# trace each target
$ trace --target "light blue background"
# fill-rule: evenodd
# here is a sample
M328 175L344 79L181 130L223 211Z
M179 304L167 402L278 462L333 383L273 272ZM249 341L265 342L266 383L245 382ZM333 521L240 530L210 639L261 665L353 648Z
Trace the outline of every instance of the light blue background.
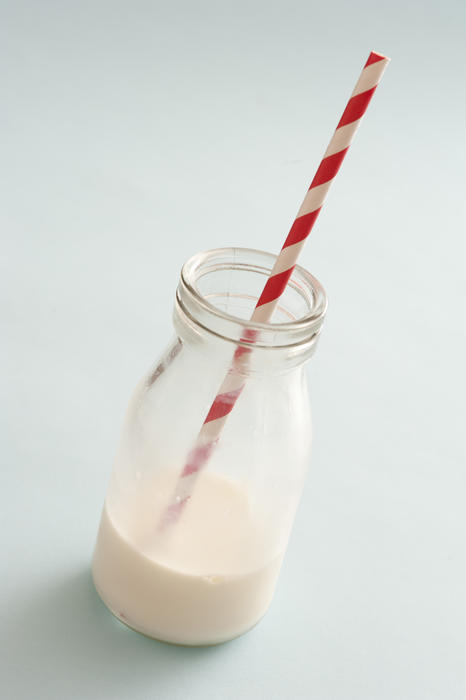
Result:
M157 2L14 0L0 3L2 233L2 380L4 388L1 486L1 682L5 699L156 700L236 699L279 700L462 700L466 697L465 512L465 204L465 6L461 1L354 2ZM153 642L119 625L99 602L90 582L89 563L121 420L130 391L169 339L174 292L181 263L197 250L233 244L278 251L370 49L393 57L301 260L325 284L331 302L319 349L310 366L316 437L313 462L274 603L268 615L250 634L213 649L182 649Z

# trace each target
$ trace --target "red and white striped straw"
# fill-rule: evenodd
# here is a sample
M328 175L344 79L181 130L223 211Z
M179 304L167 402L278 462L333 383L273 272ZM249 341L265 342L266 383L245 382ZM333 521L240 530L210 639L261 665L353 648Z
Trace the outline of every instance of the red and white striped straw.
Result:
M305 241L309 235L321 210L329 189L340 167L390 58L372 51L368 58L310 186L262 292L251 318L252 322L266 323L270 320L280 297L287 285ZM232 410L244 386L244 377L236 370L242 357L250 351L247 347L238 346L231 366L210 408L176 485L171 501L164 513L160 525L161 530L176 522L192 494L195 482L208 461L229 414ZM244 337L245 342L253 342L254 333L250 331Z

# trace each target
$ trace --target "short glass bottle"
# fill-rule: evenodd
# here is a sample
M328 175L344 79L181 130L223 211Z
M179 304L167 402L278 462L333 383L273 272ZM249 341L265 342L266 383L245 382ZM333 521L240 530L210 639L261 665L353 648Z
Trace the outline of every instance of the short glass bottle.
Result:
M276 257L254 249L224 248L197 254L183 266L174 307L175 337L160 360L139 383L129 404L106 498L93 559L93 577L99 595L112 612L127 625L151 637L178 644L199 645L219 643L238 636L256 624L270 604L310 460L312 429L305 364L314 352L326 309L326 295L318 280L297 265L270 323L248 322ZM161 527L201 425L227 372L231 370L233 354L247 336L255 340L248 347L247 359L238 369L245 385L224 423L210 457L193 484L185 506L174 523Z

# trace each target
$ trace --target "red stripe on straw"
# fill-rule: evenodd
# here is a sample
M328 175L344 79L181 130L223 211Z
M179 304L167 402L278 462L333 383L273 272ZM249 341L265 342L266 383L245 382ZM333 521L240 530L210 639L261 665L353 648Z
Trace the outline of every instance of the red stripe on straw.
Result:
M338 124L337 128L344 126L361 118L365 112L370 101L375 91L376 87L376 86L364 92L354 96L350 99Z
M303 240L308 236L317 217L320 211L321 207L309 213L297 218L294 222L286 239L283 248L293 245Z
M209 443L195 447L189 454L188 459L182 472L182 477L185 477L197 472L202 464L207 461L217 441L213 441Z
M325 183L334 178L338 171L349 147L340 151L327 157L322 160L312 181L309 189L311 189Z
M258 332L254 329L250 329L246 328L241 338L241 342L245 343L249 343L253 344L255 340ZM250 352L251 352L251 348L243 345L238 345L235 351L234 356L234 362L239 361L242 356ZM230 370L229 373L235 372L234 370Z
M238 345L237 349L235 350L234 359L236 361L246 354L251 352L251 349L248 347L243 347L245 346Z
M217 395L216 399L211 406L206 418L205 423L221 418L230 413L241 391L241 389Z
M382 55L375 52L371 52L364 67L366 67L372 64L386 59L386 57Z
M258 307L276 299L282 294L294 269L294 264L292 267L282 272L270 277L267 281L262 293L256 305Z

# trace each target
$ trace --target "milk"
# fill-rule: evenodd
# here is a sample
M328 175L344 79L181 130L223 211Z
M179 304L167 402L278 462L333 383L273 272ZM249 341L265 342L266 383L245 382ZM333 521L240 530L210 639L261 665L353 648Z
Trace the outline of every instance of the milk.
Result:
M115 615L131 627L151 637L179 644L195 645L219 643L237 636L251 628L265 613L271 601L283 554L270 551L268 534L254 510L245 490L227 479L207 472L200 475L191 498L178 522L161 533L158 524L171 495L178 474L173 471L159 474L156 479L125 495L123 511L117 501L106 503L102 516L93 562L93 575L96 588L105 603Z

